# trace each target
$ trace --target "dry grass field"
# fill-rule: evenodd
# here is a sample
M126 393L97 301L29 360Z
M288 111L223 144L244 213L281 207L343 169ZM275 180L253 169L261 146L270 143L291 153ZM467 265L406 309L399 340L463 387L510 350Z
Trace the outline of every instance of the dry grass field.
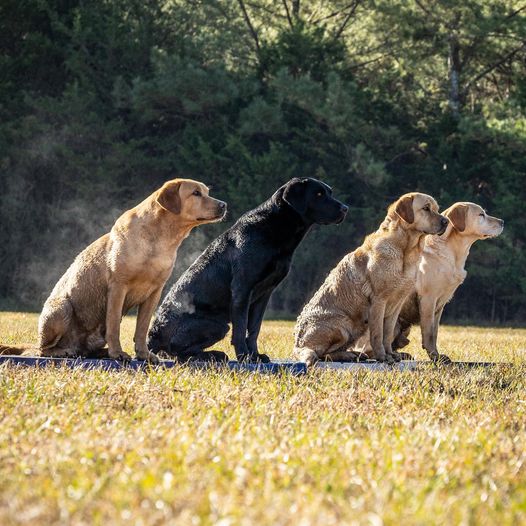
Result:
M513 361L516 366L474 370L437 369L400 373L314 371L300 378L181 369L145 373L22 369L0 365L0 524L50 525L55 524L219 525L446 524L526 524L526 330L444 327L440 335L441 347L454 359ZM0 313L1 342L36 342L36 314ZM262 350L275 358L287 356L292 344L292 322L265 322L260 340ZM123 330L124 347L131 352L132 318L125 319ZM409 350L423 358L416 330ZM216 347L226 351L227 341Z

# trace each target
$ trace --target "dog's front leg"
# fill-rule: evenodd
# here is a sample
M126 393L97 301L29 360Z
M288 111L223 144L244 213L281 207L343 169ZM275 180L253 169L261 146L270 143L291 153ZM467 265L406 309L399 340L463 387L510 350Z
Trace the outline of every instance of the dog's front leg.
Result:
M404 298L398 302L390 313L384 317L383 336L383 343L387 356L391 356L393 360L397 362L401 361L401 356L392 346L395 337L394 335L397 322L404 303L407 298Z
M248 314L250 303L251 289L241 287L237 289L233 286L232 295L231 310L232 332L232 337L231 342L235 349L237 359L240 361L251 361L251 356L246 343L248 320Z
M246 341L248 349L251 355L258 356L261 361L268 359L268 356L258 353L258 348L257 341L265 311L271 295L271 291L261 297L250 306L248 317L248 335Z
M387 356L389 361L393 360L397 362L401 361L401 355L397 351L393 350L392 345L394 338L394 331L398 317L398 314L393 313L393 314L385 317L383 327L383 345ZM395 312L399 312L398 310ZM390 356L391 360L389 360Z
M431 361L437 361L439 356L436 347L436 341L434 337L435 331L435 318L436 298L430 295L419 296L419 307L422 342L422 346L427 352Z
M438 330L442 314L444 309L444 305L438 309L435 313L433 331L433 341L434 347L437 352L438 361L444 364L451 363L451 359L446 355L438 352L437 342Z
M135 351L137 359L143 360L147 360L153 363L158 363L159 361L158 357L153 353L148 350L146 342L147 333L152 315L160 299L162 291L162 286L153 292L141 305L139 305L137 317L135 334L134 335Z
M375 359L382 362L387 360L386 353L383 344L383 332L384 318L386 306L386 301L382 298L373 297L369 309L368 322L370 334L370 341L374 356Z
M131 360L131 357L123 351L120 342L120 325L122 317L124 303L126 295L126 289L122 284L110 282L108 292L106 318L106 329L105 338L108 345L108 354L111 359L120 359L126 361Z

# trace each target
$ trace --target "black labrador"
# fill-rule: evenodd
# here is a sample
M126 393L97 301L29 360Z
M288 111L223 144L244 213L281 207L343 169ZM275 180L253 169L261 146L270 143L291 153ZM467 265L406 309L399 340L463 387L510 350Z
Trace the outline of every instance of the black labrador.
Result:
M288 273L294 251L313 224L339 224L345 217L348 207L332 197L332 190L328 185L312 178L294 178L276 191L272 197L253 210L246 213L228 230L213 241L172 287L159 308L149 334L148 347L155 352L163 350L181 361L196 360L228 360L226 354L219 351L202 351L225 337L232 321L232 341L238 360L269 362L267 355L258 353L257 341L264 313L272 292Z

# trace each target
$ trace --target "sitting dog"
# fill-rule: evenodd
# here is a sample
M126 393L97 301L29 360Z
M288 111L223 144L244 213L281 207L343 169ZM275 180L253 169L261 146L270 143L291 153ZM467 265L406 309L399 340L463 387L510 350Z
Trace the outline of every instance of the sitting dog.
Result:
M401 308L415 286L418 265L423 248L424 237L428 234L443 234L449 221L438 213L438 205L431 196L420 193L410 193L401 197L389 207L386 219L378 230L366 238L362 246L343 258L332 271L299 316L295 327L295 356L309 365L320 359L339 361L354 361L357 355L348 351L369 328L370 342L375 360L393 363L400 360L400 355L391 347L395 327Z
M480 205L468 202L460 202L454 204L442 213L449 219L449 224L443 236L427 236L416 280L416 289L405 303L400 314L399 322L404 328L420 323L422 338L422 346L427 352L432 361L450 362L447 356L439 354L437 347L438 328L444 307L452 298L456 290L465 280L467 273L464 267L471 247L475 241L495 237L503 232L504 220L488 215ZM402 341L407 345L410 341L406 338ZM395 339L400 337L400 331L395 335Z
M246 213L228 230L215 240L180 278L167 295L159 309L149 334L148 346L153 352L166 351L181 361L194 360L227 360L226 354L218 351L203 351L226 336L232 322L232 342L238 360L269 362L268 356L258 353L257 341L264 313L272 292L288 273L294 251L313 224L330 224L342 222L348 210L346 206L331 196L331 188L322 182L310 178L300 179L295 178L279 188L272 197L253 210Z
M45 303L39 319L39 341L37 349L26 346L0 346L0 354L25 354L36 351L43 356L61 357L100 356L106 342L109 348L103 354L113 359L131 360L130 356L122 350L120 342L120 324L122 316L132 308L138 305L138 313L134 339L137 358L158 361L157 357L148 351L146 344L147 331L151 317L159 301L162 289L172 271L180 244L196 225L218 221L224 217L227 204L209 196L208 188L202 183L186 179L175 179L166 183L137 206L119 217L109 233L99 238L80 253L56 285Z

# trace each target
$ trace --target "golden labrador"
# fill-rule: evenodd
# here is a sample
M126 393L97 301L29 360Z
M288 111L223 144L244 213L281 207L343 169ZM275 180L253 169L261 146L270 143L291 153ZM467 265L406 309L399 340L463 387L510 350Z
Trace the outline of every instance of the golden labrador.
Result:
M67 357L96 355L108 343L107 355L113 359L129 360L130 356L122 350L120 339L120 324L122 316L132 308L138 305L138 312L134 338L136 358L157 361L156 356L147 349L146 336L151 317L158 303L164 285L172 271L179 246L195 226L221 220L226 213L226 204L209 196L209 189L202 183L187 179L170 180L139 204L119 217L109 233L99 238L80 253L56 285L45 303L39 319L39 336L38 351L42 356ZM36 350L23 346L2 346L0 350L2 354L19 354Z
M295 356L310 365L320 359L339 361L353 361L356 357L347 350L369 329L371 347L377 360L392 363L400 360L399 354L392 349L393 333L402 306L414 287L425 234L439 234L445 231L448 220L438 213L438 205L431 196L420 193L410 193L401 197L389 207L386 219L378 230L366 238L362 246L343 258L303 310L298 318L295 330Z
M404 305L400 316L405 325L420 323L422 336L422 346L427 352L431 360L450 361L446 355L439 355L437 348L437 337L440 321L444 307L452 298L456 290L465 280L467 273L464 267L471 247L477 240L492 238L501 234L504 226L504 220L489 215L478 204L467 202L457 202L442 213L449 219L449 224L443 236L428 236L425 241L425 246L420 263L416 283L416 290Z

